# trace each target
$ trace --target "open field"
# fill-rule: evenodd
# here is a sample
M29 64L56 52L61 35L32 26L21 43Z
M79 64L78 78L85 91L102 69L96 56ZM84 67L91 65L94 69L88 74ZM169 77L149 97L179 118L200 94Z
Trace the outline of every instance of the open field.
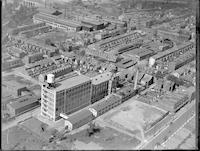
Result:
M20 126L33 133L37 135L38 137L42 138L42 139L47 141L50 137L51 135L49 131L48 130L48 125L42 122L35 118L31 118L27 120L20 125ZM44 133L42 130L42 129L42 125L45 129Z
M87 134L87 130L86 129L79 132L70 136L67 140L73 140L73 149L81 149L85 150L90 149L107 149L105 150L114 149L131 149L135 147L140 144L140 141L134 137L131 137L116 130L108 127L100 127L100 132L96 133L93 135L89 137ZM65 141L61 142L64 143Z
M18 126L16 126L2 132L2 149L6 150L13 149L22 150L26 149L33 150L33 149L35 150L39 149L38 150L42 149L43 143L41 140L35 137L30 133L29 133Z
M166 113L162 111L155 108L151 106L138 101L134 101L127 104L127 105L120 108L114 112L111 113L104 117L104 119L105 121L113 126L126 131L126 132L130 133L140 139L143 140L145 136L144 135L145 132L150 129L152 125L154 125L158 121L162 119L162 118L165 114Z

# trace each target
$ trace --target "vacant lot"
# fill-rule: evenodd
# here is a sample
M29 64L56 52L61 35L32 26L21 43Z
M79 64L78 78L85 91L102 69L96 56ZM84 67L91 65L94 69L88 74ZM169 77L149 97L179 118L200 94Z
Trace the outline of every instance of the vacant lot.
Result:
M17 149L18 150L38 150L42 149L42 146L45 145L42 141L35 137L30 133L17 126L16 126L2 132L2 149L7 150Z
M79 149L84 150L95 149L93 150L102 149L109 150L114 149L112 150L119 149L132 149L139 145L140 143L140 141L134 137L131 137L118 131L108 127L100 127L100 132L98 132L91 136L88 136L87 130L85 129L75 134L68 136L68 138L60 143L60 144L70 146L73 148L71 149Z
M126 131L134 135L142 140L144 139L144 132L151 128L151 124L152 125L157 121L162 118L165 113L151 106L138 101L134 101L129 104L120 108L116 111L112 113L107 115L104 119L105 121L113 126Z

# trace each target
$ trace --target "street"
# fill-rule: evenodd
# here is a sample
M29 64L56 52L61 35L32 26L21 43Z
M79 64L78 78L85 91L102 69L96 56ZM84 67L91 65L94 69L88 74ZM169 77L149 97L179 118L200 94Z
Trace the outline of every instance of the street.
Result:
M171 123L165 127L165 128L161 130L161 132L151 139L147 141L148 142L144 144L138 149L155 149L153 148L157 145L155 144L161 144L165 141L174 133L185 123L194 115L195 105L195 101L194 101L190 104L188 104L189 108L185 111L178 117L175 119L174 119L173 123Z

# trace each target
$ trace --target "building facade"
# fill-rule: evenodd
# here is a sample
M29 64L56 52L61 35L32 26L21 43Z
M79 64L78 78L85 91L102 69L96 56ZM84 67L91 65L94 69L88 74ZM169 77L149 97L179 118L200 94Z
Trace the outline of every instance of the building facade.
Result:
M108 73L104 73L96 76L92 78L92 92L91 103L94 103L102 99L106 96L108 95L109 80L111 79L112 73L110 72L106 72Z
M74 74L70 74L67 76L74 76L55 84L56 85L55 87L51 87L47 85L44 84L42 87L41 100L41 112L42 116L46 117L54 121L55 121L61 118L59 113L64 113L68 115L81 109L87 106L91 103L91 79L83 75L79 75L72 73Z
M71 20L69 21L63 20L59 18L52 15L45 14L43 13L39 13L41 14L37 14L33 16L33 22L36 23L45 22L46 24L51 26L55 28L59 28L67 31L80 31L82 26L81 27L81 23L71 21Z

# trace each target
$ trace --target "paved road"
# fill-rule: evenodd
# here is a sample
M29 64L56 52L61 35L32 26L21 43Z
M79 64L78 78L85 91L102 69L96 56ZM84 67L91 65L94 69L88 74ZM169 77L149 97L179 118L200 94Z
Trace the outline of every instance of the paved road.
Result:
M187 105L189 106L188 109L185 111L184 109L183 112L180 116L173 120L173 123L172 123L168 125L157 134L156 136L149 140L148 141L147 143L140 147L140 149L154 149L154 148L158 142L159 143L161 144L181 127L185 123L194 115L195 107L195 103L194 101L190 104Z
M33 116L34 116L40 112L40 107L37 107L37 108L33 110L23 114L17 117L16 118L16 119L11 121L7 123L2 123L2 131L4 131L12 127L17 125L19 123L27 119L32 117Z
M172 138L182 129L186 126L185 125L189 123L195 116L195 114L193 114L193 116L188 119L187 122L182 125L181 126L176 132L169 137L166 141L161 144L161 145L165 147L165 144ZM166 147L166 149L167 149L167 148Z

